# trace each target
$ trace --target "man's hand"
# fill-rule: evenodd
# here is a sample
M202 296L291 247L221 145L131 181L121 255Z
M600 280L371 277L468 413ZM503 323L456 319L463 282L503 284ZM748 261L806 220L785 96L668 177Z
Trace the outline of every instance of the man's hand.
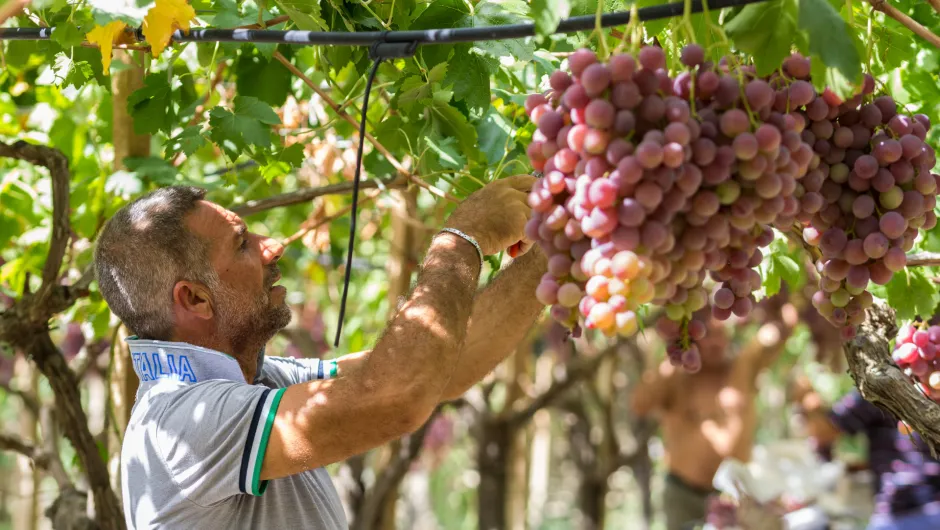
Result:
M524 236L525 225L531 216L531 209L527 203L528 194L537 179L532 175L517 175L495 181L478 190L465 199L449 217L444 226L459 230L475 238L480 245L484 255L491 255L506 249L521 240L525 242L524 247L528 246Z

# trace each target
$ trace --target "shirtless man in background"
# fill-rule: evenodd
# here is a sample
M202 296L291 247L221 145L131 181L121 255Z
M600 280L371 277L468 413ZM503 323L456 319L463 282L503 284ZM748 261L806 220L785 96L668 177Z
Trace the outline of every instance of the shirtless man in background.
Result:
M714 476L723 459L734 458L746 462L750 460L757 422L756 403L758 376L778 358L798 319L798 313L792 305L785 303L736 355L729 351L730 341L726 324L707 316L708 334L699 344L703 369L693 374L672 366L667 360L647 372L632 395L631 409L638 416L656 416L661 425L668 471L663 500L667 530L686 530L705 520L707 498L716 492L712 485Z

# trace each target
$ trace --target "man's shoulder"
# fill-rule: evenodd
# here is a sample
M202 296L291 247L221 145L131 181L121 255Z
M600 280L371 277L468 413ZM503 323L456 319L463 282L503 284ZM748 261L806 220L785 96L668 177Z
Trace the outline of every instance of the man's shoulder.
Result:
M262 386L223 379L209 379L193 383L182 383L172 380L163 380L139 392L133 408L130 423L145 421L162 421L169 411L177 410L181 407L207 409L220 406L219 399L223 398L230 399L235 396L242 395L246 397L251 397L255 394L264 390Z

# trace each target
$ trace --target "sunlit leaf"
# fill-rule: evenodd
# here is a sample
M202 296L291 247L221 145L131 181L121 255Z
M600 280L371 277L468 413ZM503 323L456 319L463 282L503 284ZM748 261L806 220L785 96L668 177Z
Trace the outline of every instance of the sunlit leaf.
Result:
M155 6L149 10L143 20L142 31L146 40L150 45L153 56L159 56L169 43L173 32L179 29L190 30L190 24L196 17L195 10L184 0L156 0Z
M90 43L96 44L100 47L103 72L107 75L110 69L110 65L112 57L112 48L121 36L126 26L124 22L117 20L103 26L97 26L87 33L86 38Z
M797 10L795 0L772 0L747 6L725 25L725 30L738 48L754 57L755 64L758 75L767 75L779 67L783 59L788 56L795 41Z

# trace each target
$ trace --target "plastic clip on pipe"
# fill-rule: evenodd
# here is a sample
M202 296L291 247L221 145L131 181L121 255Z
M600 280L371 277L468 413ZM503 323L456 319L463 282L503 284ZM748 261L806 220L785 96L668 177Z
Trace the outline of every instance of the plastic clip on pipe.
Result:
M410 42L386 42L388 32L384 32L380 40L372 44L369 50L370 58L374 61L366 82L361 115L357 153L356 167L353 184L350 226L346 267L344 273L344 284L334 345L338 348L344 317L351 274L356 228L359 187L365 137L368 105L372 84L381 62L386 59L405 58L413 56L417 51L418 43L414 41Z

